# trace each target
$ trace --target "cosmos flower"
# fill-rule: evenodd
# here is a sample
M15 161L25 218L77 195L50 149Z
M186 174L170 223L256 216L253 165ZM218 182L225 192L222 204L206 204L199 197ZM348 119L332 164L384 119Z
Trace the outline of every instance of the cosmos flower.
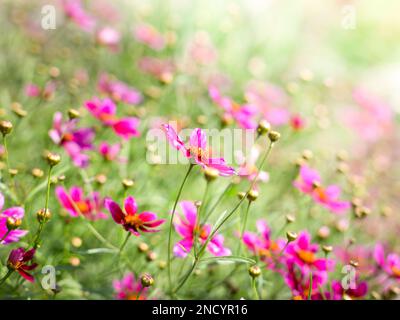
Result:
M199 226L199 223L197 213L197 209L193 202L189 201L180 201L180 206L182 211L182 215L177 215L174 224L175 229L177 232L183 239L176 243L173 249L174 254L179 257L186 257L193 247L196 233L198 236L198 243L202 245L205 243L211 232L212 226L207 224ZM228 248L224 247L224 239L222 235L217 234L207 243L207 249L213 256L226 256L231 254L231 252Z
M32 261L35 253L35 249L31 249L27 251L22 248L11 250L7 263L8 268L17 271L22 277L31 282L34 282L34 277L27 272L36 268L38 264L32 263L28 265L28 262Z
M297 189L306 194L310 195L314 200L316 202L320 204L332 212L338 214L345 213L351 206L348 201L343 201L339 200L340 195L341 191L339 187L335 185L331 185L325 188L321 186L321 178L319 174L316 170L312 169L305 164L301 166L299 175L298 179L294 181L294 185Z
M40 95L41 91L40 87L34 84L30 83L26 85L24 91L26 96L31 97L38 97Z
M191 159L197 164L204 168L208 167L213 168L217 170L221 176L230 176L236 173L233 168L226 165L224 158L212 158L209 150L207 150L207 139L206 135L204 131L198 128L194 129L191 134L189 141L189 145L187 148L182 140L171 126L167 124L163 124L162 127L166 134L168 140L171 145L175 148L183 153L186 157Z
M121 149L121 145L119 143L115 144L110 144L105 141L101 142L98 149L100 154L103 158L104 160L109 161L113 161L118 159L118 155Z
M213 102L224 110L224 117L227 119L234 119L241 128L248 129L255 129L258 123L256 120L258 110L254 105L250 104L240 105L232 100L230 97L222 96L218 88L214 86L209 86L209 95Z
M109 75L105 73L102 73L99 78L98 85L97 83L97 88L101 93L105 93L112 99L117 102L121 101L128 104L135 105L139 104L142 100L142 95L138 90L133 87L131 87L125 83L116 79L114 79Z
M139 136L138 125L139 127L139 119L135 117L118 118L116 114L116 106L112 100L107 98L102 100L95 98L84 103L86 107L94 117L101 121L105 126L112 127L115 133L119 136L126 140L130 138Z
M49 135L53 142L63 147L68 154L72 159L74 164L79 167L87 167L90 157L83 152L93 148L92 142L95 136L95 131L91 128L81 128L75 129L78 119L63 121L61 112L56 112L53 119L53 128L49 131Z
M164 83L170 83L173 79L174 74L175 70L175 65L171 60L167 59L162 59L151 57L143 57L138 61L138 65L139 69L145 73L150 74L158 80Z
M164 223L166 221L163 219L158 219L155 213L146 211L141 213L137 213L137 204L135 200L131 195L125 199L124 204L124 212L120 206L111 199L107 197L105 201L105 206L111 214L115 222L122 225L126 231L130 232L136 236L140 235L139 231L142 232L157 232L160 230L153 229Z
M113 285L115 293L115 297L119 300L146 300L146 295L148 288L143 287L141 283L140 279L136 279L133 273L129 272L120 280L114 280Z
M137 26L136 26L134 30L134 36L137 41L146 45L154 50L159 51L163 49L165 45L165 41L163 35L158 32L154 27L148 24L141 24Z
M113 51L117 51L118 47L121 37L120 33L115 29L111 27L104 27L97 31L96 37L97 43L98 43L109 48Z
M52 99L56 90L56 85L55 81L47 81L43 88L35 84L31 83L27 84L24 89L24 92L26 96L31 97L39 97L43 99L48 101Z
M73 217L77 217L81 214L86 218L90 220L104 219L108 218L108 215L102 212L104 205L104 201L100 196L98 192L94 192L86 198L82 189L78 187L74 186L70 188L69 193L62 187L58 186L55 191L58 200L65 210Z
M357 279L356 277L355 284L355 288L344 289L340 281L332 281L332 294L333 292L332 299L335 300L341 300L344 298L353 300L360 299L366 296L368 292L368 286L367 282L363 281L359 281L358 277Z
M298 114L295 114L291 116L289 121L290 125L295 131L299 131L305 128L305 124L306 126L305 119Z
M72 21L83 30L87 32L91 32L94 30L96 23L95 19L86 12L82 4L81 0L63 0L62 3L64 12L68 18Z
M385 271L388 276L400 282L400 257L398 254L394 253L389 253L385 259L385 254L384 249L382 244L378 243L375 247L374 252L374 258L379 267L384 271Z
M276 270L276 262L282 262L282 257L280 255L285 245L285 240L279 239L275 241L271 239L271 231L267 224L265 220L258 220L256 224L258 232L257 234L247 231L243 232L243 242L249 250L256 256L260 257L261 260L266 263L267 268L271 269Z
M29 232L26 230L21 230L17 229L13 230L9 230L7 226L7 219L12 218L16 220L22 220L24 216L24 209L21 207L12 207L0 212L0 240L2 238L1 244L5 245L10 243L17 242L24 236ZM4 203L4 197L0 192L0 211L3 209Z

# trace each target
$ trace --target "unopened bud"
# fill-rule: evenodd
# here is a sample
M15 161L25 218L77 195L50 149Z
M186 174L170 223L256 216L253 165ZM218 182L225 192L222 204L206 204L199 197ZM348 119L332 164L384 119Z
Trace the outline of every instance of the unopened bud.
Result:
M296 220L294 215L288 214L287 216L286 214L285 220L286 218L286 223L289 223L287 224L295 222L295 220Z
M128 189L134 186L134 181L130 179L123 179L122 184L125 189Z
M252 266L248 269L249 275L253 278L259 277L261 274L261 270L259 266L255 265Z
M33 177L38 178L42 178L44 174L43 170L42 170L39 168L36 168L32 169L31 173Z
M46 159L48 163L51 167L56 166L61 160L61 158L59 154L57 154L49 152L46 157Z
M209 182L213 181L214 180L218 177L219 173L218 170L217 170L213 168L206 168L204 171L204 175L206 180Z
M12 123L11 122L6 120L2 120L1 122L0 120L0 131L3 135L4 136L8 134L12 131L13 127Z
M147 274L142 275L141 278L141 282L144 288L145 287L149 287L154 285L154 279L151 275L146 273Z
M138 245L138 248L139 252L146 252L150 249L149 248L148 244L144 242L140 242Z
M237 196L239 199L239 200L243 199L246 195L246 193L244 192L239 192L238 191Z
M267 134L270 130L271 126L269 122L265 120L261 120L258 125L257 130L257 131L259 135L263 135Z
M9 231L17 229L21 224L22 223L21 219L14 218L12 217L8 217L6 221L6 224L7 228Z
M257 190L253 189L252 189L248 192L247 197L247 199L251 202L255 201L258 197L259 196L259 192Z
M36 215L39 222L40 223L44 223L50 220L51 218L51 213L49 209L41 209L37 211Z
M270 131L268 134L268 136L271 142L273 143L279 140L281 135L280 134L279 132L275 131Z
M329 254L331 251L332 253L333 247L329 245L323 245L322 247L322 251L323 250L325 254Z
M290 231L288 231L287 233L286 231L286 235L288 242L292 242L296 240L298 236L297 233Z
M71 120L77 118L81 117L80 116L80 114L78 110L72 108L68 110L68 115Z

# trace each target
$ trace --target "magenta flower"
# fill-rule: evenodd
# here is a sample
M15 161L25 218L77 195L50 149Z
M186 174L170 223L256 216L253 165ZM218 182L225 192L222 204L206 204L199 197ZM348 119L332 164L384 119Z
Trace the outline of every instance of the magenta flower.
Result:
M24 216L24 209L21 207L12 207L0 212L0 238L2 239L1 244L5 245L10 243L17 242L24 236L29 232L26 230L17 230L19 229L9 231L7 227L7 219L12 218L16 220L22 220ZM4 197L0 192L0 211L1 211L4 205Z
M305 125L306 125L305 120L304 118L297 114L290 116L290 125L295 131L299 131L303 129L304 129Z
M53 81L48 81L44 86L43 88L35 84L30 83L25 86L24 91L26 96L31 97L40 97L44 99L45 100L51 100L54 96L54 94L56 90L56 83Z
M298 179L293 183L296 188L300 190L300 191L309 195L318 203L325 207L329 210L334 213L340 214L346 212L351 206L348 201L343 201L339 200L340 195L341 191L339 187L335 185L331 185L325 188L321 187L321 178L317 171L310 168L306 165L301 165L300 171Z
M250 252L251 252L256 256L260 257L261 260L266 263L267 268L274 270L276 270L276 262L283 262L283 256L279 257L285 245L285 240L281 239L278 239L275 241L271 239L271 231L267 224L265 220L258 220L256 226L257 226L258 234L253 233L246 230L243 235L243 242L246 246Z
M136 89L127 85L127 84L121 81L113 79L109 74L103 73L100 77L98 82L97 87L99 91L106 94L115 101L121 101L128 104L135 105L139 104L142 100L142 96L140 92Z
M90 220L105 219L109 217L102 211L104 207L104 200L100 196L98 192L94 192L86 198L84 195L84 191L80 188L75 186L70 188L69 194L62 186L57 186L55 192L58 200L65 210L73 217L77 217L81 214L85 217Z
M159 51L163 49L165 45L165 41L163 36L152 26L147 24L139 24L141 25L136 26L134 30L134 36L137 41L144 44L148 46L154 50Z
M126 231L130 232L136 236L140 235L139 231L144 232L157 232L160 230L153 229L164 223L166 221L163 219L158 219L156 214L152 212L147 212L137 213L137 204L135 200L131 195L125 199L124 204L124 212L119 205L109 198L105 199L105 206L111 214L115 222L122 225Z
M95 131L91 128L83 128L77 129L75 128L78 121L78 119L63 121L61 112L56 112L53 119L53 128L49 131L49 135L53 142L63 147L73 161L74 164L79 167L87 167L89 160L89 156L83 153L93 148L92 142L95 136Z
M398 254L392 253L388 254L386 258L385 259L385 254L384 249L382 244L378 244L375 246L374 253L374 258L379 267L391 278L395 279L400 282L400 257Z
M296 240L288 244L285 250L285 256L288 261L292 261L301 268L307 272L310 271L315 271L315 273L325 273L330 270L331 270L334 264L333 260L328 259L324 258L318 258L316 254L318 251L319 245L311 243L311 235L306 231L301 232Z
M119 300L146 300L146 294L149 289L143 287L140 280L136 280L133 273L129 272L120 280L114 280L113 285L115 293L115 297Z
M25 95L29 97L38 97L41 93L41 89L36 85L31 83L26 85L24 91L25 91Z
M250 181L253 181L257 176L257 181L263 182L267 182L269 179L269 175L267 172L263 171L259 171L256 165L256 162L260 154L259 150L255 147L251 149L250 156L246 159L243 158L239 159L242 164L240 166L238 173L239 176L244 177Z
M207 148L207 139L206 135L204 131L198 128L194 129L191 134L189 141L189 145L187 148L181 138L178 136L173 127L167 124L163 124L162 127L166 134L168 140L171 145L175 148L183 153L186 157L191 159L197 164L204 168L208 167L213 168L217 170L221 176L230 176L236 173L233 168L226 165L224 158L214 158L210 157L210 152Z
M214 86L209 86L209 94L213 102L224 110L224 117L228 119L234 119L241 128L248 129L255 129L257 126L256 115L257 117L257 109L254 105L250 104L240 105L235 102L230 98L225 96L222 96L218 88Z
M36 268L37 264L36 263L26 264L33 259L35 253L35 249L31 249L27 251L23 248L19 248L11 251L8 259L7 266L11 269L17 271L22 277L31 282L34 282L34 277L27 272Z
M101 142L98 149L100 154L103 158L104 160L109 161L113 161L118 159L118 155L121 149L121 145L119 143L115 144L109 144L105 141Z
M99 120L106 126L112 127L115 133L119 136L126 140L130 139L128 138L139 136L138 125L139 127L139 119L135 117L119 118L116 115L116 106L112 100L107 98L102 100L95 98L91 100L86 102L85 106L91 113L95 117Z
M115 29L111 27L104 27L99 30L98 30L96 35L96 39L99 44L107 47L113 51L117 51L121 36L119 32Z
M63 0L62 3L64 11L67 17L68 17L77 25L83 30L87 32L91 32L94 30L96 23L95 19L87 13L83 7L81 0Z
M368 292L368 286L367 282L363 281L360 282L356 277L355 284L355 288L344 289L340 281L332 281L332 291L333 295L330 299L337 300L342 300L345 294L348 298L349 298L353 300L360 299L366 296Z
M180 205L183 215L177 216L174 225L176 231L183 239L176 243L173 249L174 254L179 257L186 257L191 250L194 244L195 235L198 234L198 242L202 245L205 243L211 232L211 225L207 224L200 226L197 215L197 207L190 201L181 201ZM231 254L231 252L228 248L224 247L224 236L217 234L208 242L207 249L213 256L226 256Z

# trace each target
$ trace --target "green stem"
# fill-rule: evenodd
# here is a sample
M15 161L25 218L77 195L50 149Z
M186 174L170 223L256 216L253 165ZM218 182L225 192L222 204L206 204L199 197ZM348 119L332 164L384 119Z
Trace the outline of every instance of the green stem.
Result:
M175 214L176 207L187 179L194 165L192 164L191 163L186 174L179 189L173 208L171 215L169 228L168 241L167 258L168 278L169 288L170 292L172 292L172 288L171 267L171 253L172 249L171 246L172 234L173 222Z
M216 228L212 231L203 245L199 251L197 259L195 259L191 268L187 274L178 286L174 291L175 295L184 284L190 276L193 271L197 265L198 262L207 247L208 244L222 226L233 214L240 206L242 202L246 199L248 194L252 189L255 183L258 178L259 174L262 169L264 164L270 153L274 144L273 142L270 142L268 149L265 154L260 164L257 174L254 178L248 190L245 195L229 213Z
M249 210L250 209L251 201L248 201L248 204L244 215L242 228L241 230L239 246L238 254L240 254L241 249L243 240L243 238L247 223Z
M7 231L4 235L0 240L0 245L2 243L9 234L11 230L7 230Z
M0 286L8 279L13 272L15 270L9 269L5 276L0 280Z
M49 200L50 196L51 182L51 178L52 166L50 166L49 169L48 173L47 186L47 190L45 204L45 209L47 212Z
M207 221L214 211L218 206L222 200L225 194L229 191L233 184L234 183L230 182L221 194L215 203L206 216L204 220L204 224Z
M260 297L257 289L256 278L253 278L252 281L252 285L254 292L256 300L260 300Z
M119 250L119 254L121 254L129 239L132 234L131 232L128 232L126 237Z
M309 285L308 300L311 300L312 292L312 287L313 283L312 272L310 272L310 278Z
M10 168L9 159L9 155L8 151L6 135L3 135L3 141L5 158L6 160L7 171L8 173Z
M201 219L202 208L205 207L206 198L207 196L210 182L208 181L207 180L206 186L201 203L197 213L197 226L195 227L194 234L194 242L193 246L194 250L194 256L197 257L197 249L198 235L202 224Z

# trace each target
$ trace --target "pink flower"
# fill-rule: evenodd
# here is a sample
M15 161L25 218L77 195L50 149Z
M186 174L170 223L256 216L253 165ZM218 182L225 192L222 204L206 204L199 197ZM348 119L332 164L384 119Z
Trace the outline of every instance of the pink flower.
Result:
M343 213L349 209L351 205L348 201L343 201L339 200L340 195L341 191L339 187L335 185L331 185L325 188L321 187L321 178L317 171L310 168L306 165L301 165L300 171L298 179L293 182L294 186L302 192L308 194L318 203L325 207L332 212L339 214Z
M8 268L17 271L22 277L31 282L34 282L34 277L27 272L36 268L37 264L36 263L26 264L33 259L35 253L35 249L26 250L22 248L18 248L11 251L7 263Z
M53 128L49 131L49 135L53 142L63 147L68 154L72 159L74 164L79 167L86 167L89 162L89 156L85 154L84 155L84 151L89 150L93 148L92 142L95 136L95 131L91 128L83 128L77 129L75 128L78 121L78 119L63 121L61 112L56 112L53 119Z
M113 28L109 27L104 27L99 30L98 30L96 35L96 39L99 44L107 47L114 51L118 50L118 46L120 41L121 36L119 32Z
M113 161L117 159L121 148L121 146L119 143L111 145L104 141L100 143L99 148L99 152L106 161Z
M244 177L250 181L253 181L257 176L257 181L266 182L269 180L269 175L267 172L263 171L258 172L257 165L256 167L256 162L258 158L260 153L258 149L254 147L254 148L251 149L251 152L248 158L249 159L241 159L239 160L243 160L238 172L238 175Z
M240 105L238 104L228 97L222 96L218 88L214 86L209 86L209 94L213 102L223 109L225 113L224 116L229 119L230 118L234 119L238 124L241 127L245 129L255 129L257 126L257 122L255 118L257 115L257 109L254 105L250 104Z
M349 298L353 300L358 299L360 299L366 296L368 292L368 286L367 282L363 281L359 282L357 277L355 285L355 288L344 289L340 281L332 281L332 291L333 295L332 299L335 300L342 300L345 294L348 298Z
M216 49L214 47L207 33L203 32L198 32L194 38L191 42L188 47L188 51L190 58L191 63L194 61L199 64L205 65L210 64L216 61L217 55Z
M129 272L120 280L113 280L113 284L115 295L118 300L146 300L146 294L149 288L143 288L140 279L136 280L133 273Z
M25 95L29 97L38 97L40 95L41 91L41 90L38 85L32 84L31 83L26 85L24 91L25 91Z
M77 25L83 30L87 32L90 32L94 30L96 23L95 19L87 13L83 7L81 0L64 0L62 1L64 13Z
M226 165L224 158L212 158L209 150L207 150L207 139L206 135L204 131L198 128L194 129L191 134L188 147L187 148L182 140L171 126L167 124L163 124L162 127L166 134L168 140L171 145L175 148L183 153L186 157L191 159L197 164L204 168L208 167L213 168L217 170L221 176L230 176L236 173L233 168Z
M146 73L151 75L160 81L165 83L169 83L173 80L173 76L175 71L175 67L172 61L167 59L163 60L158 58L150 57L142 57L138 62L138 66L140 70Z
M21 207L12 207L0 212L0 240L2 238L1 244L5 245L10 243L17 242L24 236L29 232L26 230L17 230L19 229L8 231L7 224L7 219L12 218L16 220L22 220L24 216L24 209ZM4 203L4 197L0 192L0 211L3 209Z
M157 51L159 51L163 49L165 45L165 41L163 36L152 26L147 24L143 24L136 26L134 30L134 36L137 41L144 44Z
M353 98L360 108L357 110L350 110L345 115L345 120L356 132L359 136L368 142L375 142L381 139L381 138L389 136L394 130L394 113L391 107L379 98L362 88L356 88L353 93Z
M68 212L72 217L77 217L81 214L85 217L90 220L105 219L109 217L104 213L102 211L104 207L104 200L100 196L98 192L94 192L86 198L84 195L84 191L80 188L75 186L70 189L69 194L62 186L58 186L55 191L57 198L60 203Z
M290 117L290 113L287 108L288 104L288 98L284 91L280 88L271 84L257 81L251 81L247 88L245 95L248 102L256 106L259 111L266 120L274 126L278 126L283 125L289 122Z
M178 242L174 247L173 251L176 256L181 257L185 257L191 250L193 246L196 232L198 236L198 243L202 245L205 243L211 232L211 225L207 224L200 226L197 216L197 209L193 202L187 201L181 201L180 205L183 215L177 216L174 225L176 231L183 239ZM223 246L224 240L223 235L216 234L209 242L207 245L207 249L213 256L226 256L231 254L231 251Z
M379 267L384 271L385 271L388 276L400 282L400 257L398 254L392 253L388 254L386 258L385 259L385 254L384 249L382 244L378 244L375 246L374 253L374 258Z
M305 125L305 120L300 115L296 114L290 117L290 124L294 131L299 131L303 129L304 129Z
M113 79L111 76L105 73L102 73L99 79L97 87L99 91L106 94L115 101L121 101L125 103L135 105L139 104L142 100L142 96L140 92L136 89L127 85L127 84L121 81Z
M255 255L259 257L262 261L266 263L267 268L274 270L277 270L276 262L281 262L283 261L280 255L285 245L285 241L283 239L279 239L275 241L271 239L271 231L267 224L265 220L258 220L256 226L257 226L258 234L255 234L251 232L245 231L243 235L243 242L250 251Z
M107 98L102 100L95 98L85 103L86 108L90 111L92 115L98 119L106 126L112 127L115 133L119 136L126 140L130 138L139 136L139 132L137 128L139 125L139 119L135 117L119 118L116 115L116 106L112 100Z
M144 232L157 232L160 230L153 229L164 223L166 221L163 219L158 219L156 214L151 212L144 212L137 214L137 204L135 200L131 195L125 199L124 204L124 212L119 205L109 198L105 199L105 206L111 214L115 222L122 225L126 231L130 232L136 236L140 235L139 231Z

